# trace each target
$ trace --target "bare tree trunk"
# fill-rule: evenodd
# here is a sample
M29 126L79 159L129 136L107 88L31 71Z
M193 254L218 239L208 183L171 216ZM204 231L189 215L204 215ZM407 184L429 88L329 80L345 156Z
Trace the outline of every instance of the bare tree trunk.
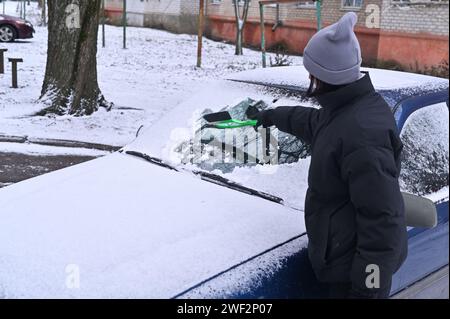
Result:
M79 116L91 114L97 110L99 106L109 107L110 106L105 100L99 88L97 78L97 40L101 0L78 1L68 0L48 0L48 48L46 72L42 90L41 99L50 102L50 106L40 113L70 114Z
M242 17L241 17L239 5L239 0L234 0L234 4L236 23L236 49L235 54L238 55L243 55L244 28L248 17L249 5L250 1L248 0L244 0L244 5Z

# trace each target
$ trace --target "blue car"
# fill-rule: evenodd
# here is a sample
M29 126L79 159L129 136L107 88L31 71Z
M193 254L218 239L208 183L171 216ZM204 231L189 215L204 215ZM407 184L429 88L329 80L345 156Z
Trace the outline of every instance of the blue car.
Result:
M443 178L437 174L430 177L430 183L438 193L435 197L429 196L435 202L437 213L437 225L432 229L416 227L409 227L409 255L403 266L394 276L391 294L393 298L448 298L448 211L448 110L449 102L448 81L429 77L397 72L366 69L371 75L378 92L382 95L391 107L405 143L404 170L416 165L420 158L413 153L423 145L418 145L420 141L414 140L413 145L409 145L408 125L415 126L414 117L422 117L418 133L424 140L420 143L433 144L431 132L438 129L439 143L427 150L431 153L438 149L442 151L443 160L434 164L441 165ZM274 274L260 279L261 283L251 289L226 296L234 298L327 298L327 292L323 285L316 281L308 259L307 249L303 248L288 257ZM299 83L298 75L302 73L301 68L289 67L279 69L275 73L273 69L246 72L233 76L229 80L246 85L254 86L275 95L278 100L284 96L298 96L303 103L307 102L305 96L308 82ZM214 288L216 283L234 275L238 276L254 268L286 250L304 246L307 235L303 233L219 274L180 294L181 297L200 296L206 291ZM309 156L309 148L293 136L279 132L278 137L279 142L278 160L279 164L296 162ZM403 176L403 187L405 191L425 196L432 191L425 186L421 188L417 179L422 176ZM246 109L247 105L254 103L263 109L267 107L262 101L249 100L232 107L228 106L221 110L228 111L236 117L245 120L241 108ZM236 164L219 164L209 167L201 162L196 162L200 168L210 170L233 171ZM427 121L426 116L441 118L442 123L432 128ZM403 175L417 173L417 170L403 172ZM233 179L233 174L228 172L227 177ZM404 185L409 182L415 185ZM380 78L386 81L380 83Z
M252 128L243 127L235 130L204 129L203 114L227 110L236 119L245 120L245 111L251 104L263 109L283 105L319 106L305 96L309 81L307 71L301 66L248 71L202 85L189 99L174 107L156 124L139 129L136 140L117 152L95 160L44 175L0 189L0 298L327 298L326 288L316 280L307 255L307 238L303 213L309 163L309 147L293 137L273 129L263 136ZM401 191L425 198L438 210L434 222L425 228L409 224L409 255L404 265L395 275L391 294L393 298L448 298L448 81L430 76L366 68L370 74L376 89L392 107L405 147Z

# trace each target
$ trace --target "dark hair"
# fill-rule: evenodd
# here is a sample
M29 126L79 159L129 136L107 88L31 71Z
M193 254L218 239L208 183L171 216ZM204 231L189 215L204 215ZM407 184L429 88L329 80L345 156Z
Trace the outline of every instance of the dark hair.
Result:
M347 85L333 85L322 81L318 79L311 75L311 80L309 88L306 94L308 97L312 97L324 94L335 91L346 86Z

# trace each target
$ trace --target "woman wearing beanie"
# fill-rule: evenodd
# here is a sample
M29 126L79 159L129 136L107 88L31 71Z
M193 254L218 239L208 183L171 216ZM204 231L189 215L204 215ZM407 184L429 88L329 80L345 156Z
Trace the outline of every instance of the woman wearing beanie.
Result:
M391 110L381 96L375 92L369 74L361 74L360 67L362 62L360 46L353 29L357 21L356 13L350 12L335 24L321 30L313 36L304 51L304 65L310 74L311 83L309 94L317 99L322 108L318 110L306 107L282 107L258 113L254 116L263 127L275 126L282 131L296 136L312 146L312 153L305 207L305 218L309 240L308 250L311 263L318 279L329 287L330 298L389 298L392 276L399 268L407 256L407 230L405 221L404 206L398 182L402 146Z

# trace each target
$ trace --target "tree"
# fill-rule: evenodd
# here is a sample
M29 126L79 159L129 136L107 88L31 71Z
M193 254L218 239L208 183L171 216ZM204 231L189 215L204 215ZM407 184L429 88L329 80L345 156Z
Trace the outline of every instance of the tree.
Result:
M68 114L79 116L84 115L89 115L98 110L99 106L108 107L112 105L107 103L99 88L97 78L97 40L101 0L78 1L74 0L48 0L48 47L46 71L40 100L50 101L50 105L40 113L54 113L59 115Z
M250 0L233 0L236 22L236 55L243 55L243 35L245 26L248 16ZM240 12L240 6L243 5L243 12L241 16Z

